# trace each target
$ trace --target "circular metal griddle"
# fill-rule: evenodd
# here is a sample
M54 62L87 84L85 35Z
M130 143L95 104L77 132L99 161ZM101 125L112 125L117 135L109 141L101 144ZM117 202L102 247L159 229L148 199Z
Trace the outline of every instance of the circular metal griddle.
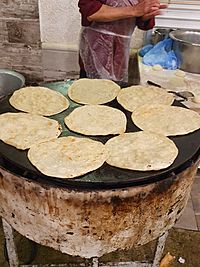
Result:
M173 164L169 167L163 170L155 171L132 171L110 166L106 163L100 168L85 175L71 179L62 179L46 176L39 172L29 161L27 157L27 150L25 151L19 150L0 141L0 166L13 173L32 180L56 186L66 187L72 189L80 190L99 189L111 189L135 186L154 182L165 179L173 174L175 175L190 166L200 155L200 130L193 132L193 133L181 136L171 137L169 138L174 141L179 150L178 156ZM85 137L68 130L64 123L64 118L74 109L80 105L75 103L70 100L70 108L63 112L50 117L51 118L57 120L62 125L63 131L61 136L67 136L71 135L79 137ZM135 132L140 130L133 123L131 119L131 113L125 110L114 100L107 105L115 107L123 111L126 115L128 123L127 124L127 132ZM67 90L71 83L72 82L56 82L58 83L47 84L44 86L63 93L66 97ZM19 112L9 104L10 95L0 102L0 114L7 112ZM90 138L104 143L113 136L102 136L94 137L90 136ZM182 106L178 101L175 101L173 105Z

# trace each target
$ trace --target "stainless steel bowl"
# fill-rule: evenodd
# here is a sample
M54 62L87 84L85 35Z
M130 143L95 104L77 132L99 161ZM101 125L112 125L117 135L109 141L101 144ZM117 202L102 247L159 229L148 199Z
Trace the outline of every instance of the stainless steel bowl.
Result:
M9 70L5 69L0 69L0 98L1 98L12 93L16 90L24 86L25 82L25 80L24 76L14 71Z
M200 74L200 62L199 58L200 52L200 32L198 31L177 30L170 32L169 35L174 42L173 43L173 48L178 59L180 68L181 69L187 72L196 73Z
M164 28L158 28L160 29L155 29L152 34L152 38L151 41L153 45L154 43L154 45L163 40L169 37L170 30L171 31L173 30L171 29L166 29L168 28L162 29Z

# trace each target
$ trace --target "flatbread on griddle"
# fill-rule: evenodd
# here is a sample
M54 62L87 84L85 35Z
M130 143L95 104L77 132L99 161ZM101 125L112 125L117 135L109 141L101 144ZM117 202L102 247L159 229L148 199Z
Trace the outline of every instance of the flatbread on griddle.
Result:
M56 138L60 135L61 131L61 127L58 122L52 119L46 118L38 115L25 113L5 113L0 115L0 139L5 143L20 149L24 150L30 148L32 145L51 140Z
M126 88L122 89L119 93L117 97L117 101L127 110L132 112L137 108L142 105L147 104L159 104L170 105L172 104L174 100L174 96L163 89L153 86L148 86L136 85L138 86L133 86Z
M74 101L81 104L90 104L94 105L107 103L115 99L118 94L120 90L120 87L115 83L113 81L101 79L79 79L72 84L68 90L68 96Z
M39 171L48 176L63 178L72 178L83 175L98 168L102 166L108 156L107 150L104 145L100 142L96 141L86 138L79 138L71 136L67 137L62 137L52 141L47 142L31 147L28 153L28 157L31 162Z
M162 134L166 136L170 136L183 135L190 133L200 128L200 116L197 112L184 108L175 106L159 105L144 105L135 110L132 115L132 119L135 125L141 129L147 131L149 131Z
M147 132L139 131L141 132L126 133L108 140L105 145L108 151L109 156L106 162L110 165L113 166L125 169L142 171L159 170L169 167L174 161L178 154L178 150L173 141L162 135Z
M117 109L111 107L99 105L87 105L85 106L79 107L75 109L64 119L65 123L69 129L75 132L80 133L86 135L91 135L95 136L100 135L119 134L126 131L126 124L127 122L125 114L121 111Z
M56 114L57 114L65 110L69 107L69 102L65 96L58 92L44 87L39 87L35 86L37 87L25 87L18 90L14 92L9 101L12 106L18 110L30 113L35 114L46 116L50 116Z

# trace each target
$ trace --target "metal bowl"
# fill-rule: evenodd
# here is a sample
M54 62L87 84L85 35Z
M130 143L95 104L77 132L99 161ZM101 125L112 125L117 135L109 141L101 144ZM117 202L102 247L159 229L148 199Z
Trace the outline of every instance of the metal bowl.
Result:
M25 82L25 80L24 76L14 71L9 70L5 69L0 69L0 98L1 98L8 95L12 93L16 90L24 86Z
M154 45L163 40L169 37L170 30L171 32L172 30L173 29L162 28L158 28L160 29L155 29L152 34L152 38L151 41L153 45L154 43Z
M198 31L177 30L176 30L169 33L170 38L174 41L173 44L173 48L178 59L180 69L181 69L187 72L196 73L200 74L200 62L199 58L200 50L200 32Z

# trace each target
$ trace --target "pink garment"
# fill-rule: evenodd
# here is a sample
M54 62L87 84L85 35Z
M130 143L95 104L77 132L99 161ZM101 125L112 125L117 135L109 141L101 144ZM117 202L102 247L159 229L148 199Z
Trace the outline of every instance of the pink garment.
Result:
M108 79L116 81L127 81L128 69L129 52L130 44L131 37L135 27L135 18L128 18L120 20L111 22L94 22L88 27L82 27L80 42L80 56L82 61L88 78L95 78ZM106 3L107 5L115 7L121 7L133 5L137 4L139 2L136 0L107 0Z

